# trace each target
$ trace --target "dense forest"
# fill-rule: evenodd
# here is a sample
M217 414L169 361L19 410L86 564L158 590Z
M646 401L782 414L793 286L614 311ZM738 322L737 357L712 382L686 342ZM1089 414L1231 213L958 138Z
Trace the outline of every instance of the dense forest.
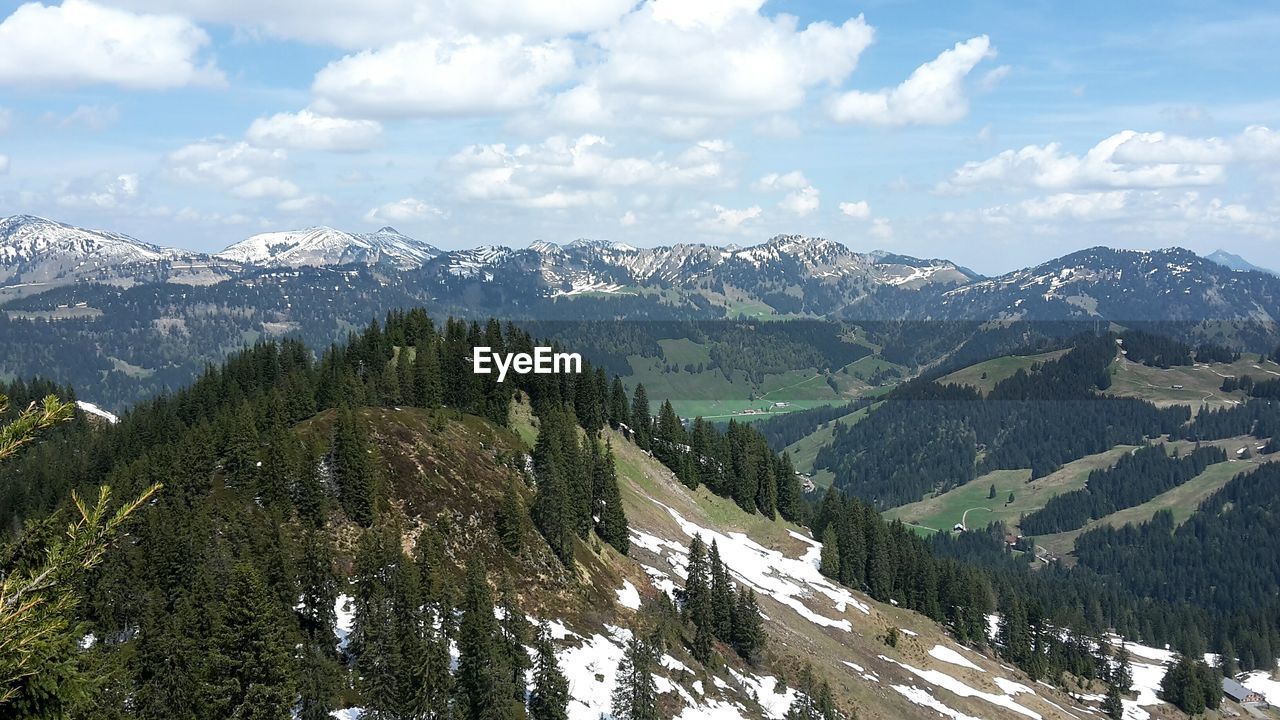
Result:
M1147 438L1176 431L1190 416L1185 406L1162 409L1138 399L1107 397L1096 392L1109 386L1108 368L1116 353L1116 338L1110 334L1077 338L1074 348L1060 358L1017 373L998 383L986 396L967 386L941 385L926 376L899 386L885 398L885 403L860 424L838 428L831 444L820 451L814 466L830 468L836 475L835 483L883 509L916 501L926 494L958 486L994 469L1031 468L1033 478L1045 476L1069 461L1122 444L1143 444Z
M1019 526L1024 533L1034 535L1062 532L1083 527L1089 520L1101 518L1119 510L1139 505L1196 477L1210 465L1227 461L1226 451L1216 447L1197 447L1183 457L1176 453L1171 456L1163 444L1145 446L1121 458L1113 467L1092 471L1087 478L1085 488L1055 496L1046 503L1045 507L1021 519Z

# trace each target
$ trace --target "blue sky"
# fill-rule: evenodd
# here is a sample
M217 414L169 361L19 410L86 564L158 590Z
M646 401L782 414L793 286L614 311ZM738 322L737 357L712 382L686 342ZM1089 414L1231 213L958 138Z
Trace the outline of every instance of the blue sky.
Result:
M690 241L749 244L780 233L821 234L853 247L950 258L992 274L1088 246L1226 248L1265 265L1280 266L1280 79L1280 11L1265 3L831 2L735 0L589 0L464 2L460 0L72 0L47 2L0 5L0 214L29 213L128 233L154 243L213 252L254 232L327 224L355 231L389 225L445 248L598 238L648 245Z

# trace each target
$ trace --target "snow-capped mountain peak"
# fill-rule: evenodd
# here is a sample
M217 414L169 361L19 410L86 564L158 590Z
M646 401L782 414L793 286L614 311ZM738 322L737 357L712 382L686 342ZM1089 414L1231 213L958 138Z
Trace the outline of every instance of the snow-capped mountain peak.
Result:
M437 248L404 235L389 226L375 232L355 234L325 226L301 230L261 233L234 244L216 255L220 258L248 264L272 267L324 266L357 263L391 266L402 269L416 268L441 253Z

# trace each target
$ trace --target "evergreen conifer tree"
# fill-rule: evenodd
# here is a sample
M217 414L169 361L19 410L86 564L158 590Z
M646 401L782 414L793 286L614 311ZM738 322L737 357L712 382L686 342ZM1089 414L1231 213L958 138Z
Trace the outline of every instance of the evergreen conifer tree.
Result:
M544 622L539 628L535 644L536 656L534 667L533 687L530 693L528 706L530 720L567 720L568 716L567 708L569 697L568 681L560 669L556 659L548 627Z
M640 637L638 633L633 633L632 638L628 640L624 654L619 664L615 678L615 686L612 697L612 713L615 720L658 720L657 693L652 673L656 652L648 640Z

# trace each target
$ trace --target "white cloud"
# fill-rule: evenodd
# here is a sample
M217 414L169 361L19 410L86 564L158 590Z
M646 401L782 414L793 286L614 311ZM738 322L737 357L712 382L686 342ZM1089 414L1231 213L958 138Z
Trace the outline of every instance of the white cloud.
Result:
M296 198L302 190L290 180L269 176L255 178L231 188L230 192L233 196L243 199L261 199L265 198L276 199Z
M1010 65L1001 65L984 73L978 83L978 87L984 91L990 91L996 88L1010 73L1012 69Z
M889 126L914 124L937 125L955 122L967 115L969 106L964 87L965 78L981 60L995 56L988 37L983 35L958 43L952 48L943 52L935 59L920 66L899 86L875 92L849 91L833 98L829 108L830 117L839 122Z
M378 122L370 120L355 120L324 116L305 109L295 113L279 113L267 118L256 118L246 132L246 138L255 145L266 147L279 147L295 149L353 152L367 150L375 146L381 139L382 127Z
M369 210L363 218L368 222L377 224L382 223L394 223L417 222L431 218L437 218L447 216L444 211L421 200L411 197L387 203Z
M742 228L746 224L759 218L762 214L762 210L758 205L740 209L730 208L716 204L711 207L712 216L702 218L698 224L700 228L717 232L736 231Z
M170 154L167 159L168 173L180 181L214 185L241 199L287 199L300 195L300 188L293 182L279 176L287 162L286 150L258 148L243 141L236 142L214 139L189 144Z
M116 208L136 198L139 191L139 178L137 174L121 174L113 177L100 177L75 180L65 183L56 196L56 201L60 206L105 209Z
M871 211L867 201L858 201L854 202L841 202L838 207L842 214L848 217L860 220L868 220L871 216Z
M753 184L752 188L758 192L764 192L780 190L796 190L811 185L801 171L796 170L784 174L770 173L763 176Z
M885 218L877 218L873 221L869 231L871 235L882 240L889 240L893 238L894 233L891 221Z
M636 214L633 211L627 210L619 220L620 224L628 227L636 225L638 221Z
M820 205L820 191L812 186L806 186L787 195L779 202L778 207L801 217L806 216L818 209Z
M10 166L10 160L8 156L0 154L0 175L7 174L9 170Z
M269 0L114 0L116 4L134 9L182 13L201 22L226 23L256 34L356 49L373 47L444 32L500 35L514 32L548 37L593 31L611 25L634 5L634 0L559 0L553 4L538 0L376 0Z
M330 200L326 197L318 195L302 195L297 197L281 196L286 198L277 203L276 208L283 212L296 214L313 213L330 204Z
M683 0L649 0L612 26L589 37L603 59L587 69L586 78L577 86L559 95L548 113L553 122L579 126L607 121L682 136L707 130L712 118L762 116L786 111L800 106L811 88L842 83L856 67L861 52L872 43L874 32L860 15L836 26L824 20L800 28L797 18L782 13L771 17L761 13L762 0L721 0L694 2Z
M382 49L364 51L332 62L318 73L313 84L317 109L330 114L355 117L399 117L499 113L527 108L538 101L547 87L567 80L575 65L570 46L560 41L530 44L516 34L490 39L468 36L455 40L432 38L401 42Z
M609 205L615 202L614 191L624 188L724 185L726 179L725 158L732 150L731 144L718 140L697 142L671 159L662 154L649 157L637 157L614 154L612 145L602 136L584 135L576 138L555 136L537 145L522 145L512 148L504 144L474 145L453 156L446 165L460 172L457 188L459 196L467 200L498 200L533 208L562 208L586 205Z
M11 125L12 117L12 111L0 105L0 133L3 133L7 131Z
M789 191L779 203L777 207L801 217L808 215L820 207L820 191L810 183L801 171L796 170L784 174L770 173L763 176L752 185L752 189L759 192Z
M1175 192L1160 189L1156 190L1116 190L1078 193L1068 192L1056 193L992 207L944 214L943 221L1030 228L1038 232L1061 232L1081 223L1107 222L1109 227L1165 236L1181 236L1200 228L1227 229L1254 235L1274 234L1275 218L1251 210L1242 203L1225 201L1217 197L1203 199L1198 191Z
M1151 142L1155 134L1141 134L1127 129L1103 140L1081 156L1064 153L1059 143L1052 143L1042 146L1029 145L1019 150L1007 150L987 160L967 163L938 187L941 192L953 192L984 185L1017 186L1054 190L1067 190L1087 188L1153 188L1207 185L1221 182L1226 175L1222 164L1202 162L1209 159L1226 160L1226 156L1215 157L1212 145L1205 143L1193 147L1188 143ZM1165 162L1176 157L1197 162ZM1132 159L1140 159L1144 162L1125 162L1126 154ZM1144 161L1157 158L1162 161Z
M159 89L222 82L222 75L211 62L203 62L198 56L210 40L206 33L186 19L170 15L137 14L105 7L83 0L65 0L60 6L45 6L35 1L20 6L0 24L0 83L41 87L55 85L111 84L133 89Z
M56 120L58 126L65 129L79 127L94 130L101 130L119 120L119 109L117 105L102 106L98 105L86 105L82 104L66 115Z

